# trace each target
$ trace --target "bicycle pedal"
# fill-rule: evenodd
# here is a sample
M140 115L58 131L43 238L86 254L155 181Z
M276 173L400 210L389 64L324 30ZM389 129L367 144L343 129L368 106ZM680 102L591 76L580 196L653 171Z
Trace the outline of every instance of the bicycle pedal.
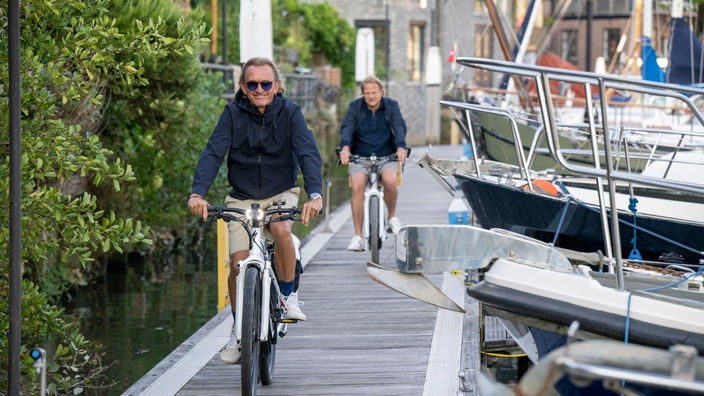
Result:
M296 319L283 319L282 318L281 323L296 323L299 321Z

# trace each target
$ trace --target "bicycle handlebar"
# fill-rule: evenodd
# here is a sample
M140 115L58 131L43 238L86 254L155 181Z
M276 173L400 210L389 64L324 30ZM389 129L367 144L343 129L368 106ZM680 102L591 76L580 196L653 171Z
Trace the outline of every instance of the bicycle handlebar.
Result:
M254 219L253 212L256 210L261 211L257 219L263 221L268 218L270 218L265 222L274 222L291 220L292 221L300 220L300 218L295 215L301 214L303 208L293 207L286 208L275 202L273 206L265 210L260 209L257 204L252 204L252 207L247 209L218 206L208 206L208 218L220 218L226 221L237 220L239 219L231 213L234 213L242 215L249 219ZM280 214L281 216L274 218L269 217L275 214Z
M387 156L380 157L373 155L369 157L366 157L354 154L350 156L350 162L357 163L372 163L376 162L377 164L389 161L397 160L397 155L398 154L394 153Z
M386 156L377 156L373 153L372 156L368 157L361 156L357 154L351 154L349 161L352 163L360 163L372 161L375 157L377 163L396 160L398 160L397 153L393 153ZM341 148L337 147L335 150L338 158L337 165L340 165L340 154ZM411 152L411 148L406 148L407 154L409 157Z
M383 162L397 160L397 155L398 154L394 153L386 156L377 156L373 154L369 157L362 156L357 154L351 154L349 158L349 163L363 163L376 162L377 164ZM339 159L340 149L336 148L336 153L338 157L337 165L340 165L340 157Z

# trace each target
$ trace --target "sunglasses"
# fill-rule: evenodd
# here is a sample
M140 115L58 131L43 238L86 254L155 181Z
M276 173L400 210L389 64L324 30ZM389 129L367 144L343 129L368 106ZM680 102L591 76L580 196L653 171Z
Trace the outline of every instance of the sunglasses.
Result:
M259 85L264 91L268 91L272 89L274 83L270 81L257 82L255 81L249 81L251 82L246 82L246 86L248 90L253 91L255 91Z

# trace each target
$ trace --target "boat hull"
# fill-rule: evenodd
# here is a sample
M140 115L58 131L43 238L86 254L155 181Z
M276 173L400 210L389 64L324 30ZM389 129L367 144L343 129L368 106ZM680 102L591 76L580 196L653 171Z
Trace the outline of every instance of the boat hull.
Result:
M565 334L574 320L580 322L576 337L584 339L606 338L665 349L677 344L688 345L697 348L699 354L704 354L704 294L682 290L669 290L672 294L649 293L638 290L642 276L633 274L626 282L626 290L619 290L605 285L591 276L592 271L559 271L544 267L519 263L499 258L485 274L482 281L467 288L467 294L481 302L490 314L529 326L558 333Z
M570 303L502 287L485 282L481 282L467 289L469 295L482 303L489 314L546 330L564 334L574 320L579 322L581 338L590 339L606 338L623 341L626 333L626 322L624 315L614 314ZM700 354L704 354L704 334L696 334L686 331L671 328L662 325L634 320L629 320L628 342L643 345L666 349L673 345L682 344L696 347Z
M586 252L606 251L598 208L566 199L533 192L496 182L466 175L454 174L480 225L485 229L500 228L519 233L544 242L553 243L557 247ZM685 263L697 264L702 255L698 253L704 251L704 225L696 223L691 223L653 216L637 215L637 226L644 230L651 230L666 239L640 231L636 232L636 247L644 260L657 261L662 254L673 252L682 256ZM634 234L632 213L619 213L620 225L619 225L622 254L627 257L633 248L632 241Z

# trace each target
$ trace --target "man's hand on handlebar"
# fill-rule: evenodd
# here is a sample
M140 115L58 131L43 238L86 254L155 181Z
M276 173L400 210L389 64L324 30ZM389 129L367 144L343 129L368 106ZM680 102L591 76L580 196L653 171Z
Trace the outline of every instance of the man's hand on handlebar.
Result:
M304 204L301 213L301 221L303 225L308 225L310 217L315 217L319 214L321 210L323 205L322 198L313 198Z
M343 165L347 165L351 162L355 162L358 160L354 160L352 155L348 146L346 146L337 149L336 152L339 158L339 164ZM409 154L410 151L411 150L403 147L399 147L396 151L394 160L398 161L400 164L404 164L405 161ZM394 157L394 154L390 155Z
M348 146L343 146L338 153L340 161L340 164L345 165L349 164L350 160L351 154L350 150Z
M396 152L397 160L400 164L403 164L408 155L408 152L406 148L400 147L398 147Z
M192 194L189 199L188 203L188 207L191 213L195 215L200 216L204 221L208 221L208 202L204 198L197 194Z

